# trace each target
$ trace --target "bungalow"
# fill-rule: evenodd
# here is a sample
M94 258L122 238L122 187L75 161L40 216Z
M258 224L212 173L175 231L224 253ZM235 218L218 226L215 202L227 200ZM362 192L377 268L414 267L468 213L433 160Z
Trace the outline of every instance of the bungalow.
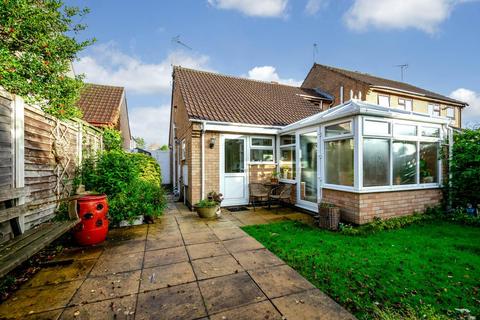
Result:
M294 185L292 199L296 206L315 212L319 201L327 201L340 206L344 220L359 224L368 222L377 216L384 218L408 214L438 204L442 197L440 188L444 177L444 170L440 154L443 143L451 138L452 127L460 127L462 109L465 103L403 83L375 77L365 74L315 64L300 88L280 84L252 80L174 66L170 134L170 146L172 150L172 180L187 204L191 205L204 198L209 191L218 191L224 194L224 206L246 205L249 201L248 183L265 181L274 172L279 172L280 182Z

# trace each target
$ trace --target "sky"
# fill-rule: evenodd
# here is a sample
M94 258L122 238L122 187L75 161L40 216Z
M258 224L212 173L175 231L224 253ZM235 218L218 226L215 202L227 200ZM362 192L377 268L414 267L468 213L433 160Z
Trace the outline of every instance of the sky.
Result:
M469 103L463 114L464 125L472 126L480 122L480 1L474 0L192 0L140 0L134 1L102 0L66 0L66 4L90 8L91 12L81 22L88 25L88 29L78 35L79 39L96 38L96 43L80 53L73 66L77 74L84 73L88 82L122 86L126 88L130 122L132 134L144 138L148 144L168 144L172 64L260 80L273 81L299 86L314 62L363 72L400 81L400 69L395 65L408 64L404 81Z

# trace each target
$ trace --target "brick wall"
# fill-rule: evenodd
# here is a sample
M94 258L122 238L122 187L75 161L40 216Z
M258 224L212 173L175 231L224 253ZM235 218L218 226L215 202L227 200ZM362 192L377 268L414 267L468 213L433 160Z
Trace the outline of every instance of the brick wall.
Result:
M361 194L327 189L323 189L323 200L335 204L341 208L342 220L358 224L363 224L372 221L374 217L379 217L385 219L402 216L409 215L415 212L424 212L428 207L432 207L440 204L442 197L442 193L440 189L430 189L420 190L367 193Z

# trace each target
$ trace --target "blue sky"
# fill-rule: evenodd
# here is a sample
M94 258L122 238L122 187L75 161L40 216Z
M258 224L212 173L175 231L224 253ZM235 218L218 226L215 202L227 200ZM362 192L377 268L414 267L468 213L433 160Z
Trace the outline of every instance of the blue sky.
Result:
M270 81L274 80L294 85L302 82L313 62L313 44L317 43L316 61L320 63L365 72L384 77L400 80L400 71L395 65L408 63L405 80L410 83L469 102L471 106L464 114L465 123L480 122L480 22L480 2L471 0L205 0L120 1L66 0L67 4L91 8L91 13L82 21L89 26L81 38L96 37L97 43L80 54L80 60L74 63L76 73L85 73L88 82L126 86L132 134L144 137L148 143L167 144L171 85L171 64ZM171 40L178 35L190 49Z

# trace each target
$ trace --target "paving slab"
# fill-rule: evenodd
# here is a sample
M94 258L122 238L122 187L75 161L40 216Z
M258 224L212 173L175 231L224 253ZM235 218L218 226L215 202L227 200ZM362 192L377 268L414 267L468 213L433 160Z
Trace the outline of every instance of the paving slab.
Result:
M141 292L163 288L196 281L195 276L191 264L188 262L182 262L180 263L172 264L163 266L159 266L151 268L147 268L143 270L142 275L140 289Z
M223 312L212 315L210 315L210 320L284 320L281 315L269 301L265 301L256 303L241 307L232 309L228 311Z
M200 244L190 245L186 247L189 254L191 260L216 256L228 254L228 252L220 241L216 242L213 242Z
M278 298L272 300L273 303L287 319L312 320L352 320L356 318L330 298L319 290L315 289L304 292L290 295Z
M140 226L135 226L110 229L107 236L107 241L115 241L132 240L137 239L137 240L146 238L147 231L148 229L148 225L138 225Z
M35 313L24 316L20 319L25 320L58 320L61 315L64 309L60 309L56 310L39 313Z
M95 246L87 247L71 248L65 249L53 259L55 260L63 260L72 259L76 261L79 260L86 260L95 259L99 257L102 253L104 249L104 245L99 245Z
M207 310L210 314L242 306L261 301L266 300L266 297L247 273L243 272L235 274L204 280L198 282Z
M244 270L239 264L231 255L222 255L224 256L219 256L201 259L199 259L192 261L192 264L195 274L199 280L237 273Z
M169 248L174 247L183 246L183 241L181 235L179 231L175 232L170 232L166 233L160 232L156 234L149 233L147 240L146 246L146 250L153 250Z
M73 297L69 305L73 305L89 303L109 299L125 296L137 293L138 291L140 281L141 271L137 269L137 271L113 274L105 276L92 277L85 280Z
M61 283L57 285L53 285L23 289L16 291L10 299L0 305L0 319L9 318L16 318L21 319L26 315L48 311L65 307L81 284L82 280Z
M126 252L132 253L145 251L145 244L146 244L145 240L128 240L126 241L111 241L105 245L105 253L110 254L120 254L120 255Z
M70 264L66 265L60 265L53 267L47 267L42 269L31 279L22 287L24 288L41 286L51 284L57 284L63 282L82 279L86 278L88 274L95 264L96 260L93 259L89 260L77 260Z
M197 232L193 233L187 233L183 234L183 239L186 245L197 244L211 242L218 242L219 238L216 236L214 232L210 230L206 230L206 231Z
M101 255L96 264L89 275L93 276L104 275L109 274L137 270L141 269L143 260L144 252L131 253L125 252L122 254L111 254L105 253Z
M266 249L259 249L257 250L252 250L248 251L236 252L232 254L238 261L242 267L246 270L262 269L278 265L282 265L286 263L282 260Z
M144 268L149 268L157 266L166 265L186 261L188 261L188 255L186 250L184 246L175 247L171 248L155 250L150 251L146 251L144 261Z
M267 268L248 271L251 276L269 298L273 298L308 290L315 288L312 284L287 265L281 265Z
M139 294L137 308L136 319L171 319L184 320L197 319L207 315L202 298L197 283L190 283L188 284L180 285L163 289L151 291Z
M213 231L217 237L221 240L227 240L244 237L248 236L248 234L244 232L244 231L237 227L232 227L234 228L219 228L213 229Z
M115 299L106 300L94 303L85 304L71 307L65 309L60 318L62 320L68 320L72 319L87 320L93 319L98 320L112 320L116 319L129 320L133 320L135 316L136 295L133 295Z
M264 248L264 246L259 242L253 238L249 236L247 237L240 238L229 240L223 241L223 243L225 247L230 253L234 253L244 251L259 249Z

